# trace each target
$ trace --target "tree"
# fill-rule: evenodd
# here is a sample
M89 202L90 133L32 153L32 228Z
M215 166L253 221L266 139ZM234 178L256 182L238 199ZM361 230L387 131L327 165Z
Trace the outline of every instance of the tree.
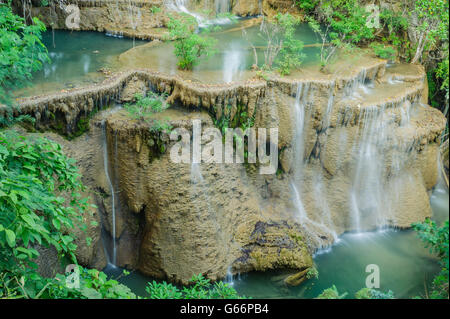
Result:
M200 58L204 56L207 57L211 56L215 53L214 48L217 42L216 39L196 33L196 22L195 18L187 14L180 14L180 16L176 18L170 15L169 16L169 21L168 25L169 33L167 40L175 40L174 46L175 50L174 52L178 59L178 67L183 70L191 70L195 64L197 64Z
M305 56L302 52L304 45L302 41L295 38L295 27L300 23L299 19L294 17L288 13L284 14L279 13L270 19L264 17L261 23L259 36L267 43L264 52L264 69L271 70L275 67L282 75L286 75L290 74L291 69L299 68ZM258 67L258 62L256 48L248 38L244 28L243 33L253 50L255 61L255 66Z
M360 5L357 0L323 0L317 8L318 12L317 20L312 17L308 18L309 24L313 30L321 39L322 43L320 57L321 59L322 71L330 61L330 60L336 53L338 49L349 49L367 40L374 38L374 29L367 25L367 20L370 14Z
M46 30L44 24L34 17L32 25L26 25L24 19L12 13L10 6L6 4L0 3L0 99L0 103L11 104L11 90L28 84L33 72L40 70L43 64L48 61L47 49L41 41L41 33Z
M438 40L448 41L449 13L449 7L448 0L418 0L414 2L414 9L411 14L417 19L417 25L418 37L416 51L411 63L417 63L421 58L424 52L434 46Z

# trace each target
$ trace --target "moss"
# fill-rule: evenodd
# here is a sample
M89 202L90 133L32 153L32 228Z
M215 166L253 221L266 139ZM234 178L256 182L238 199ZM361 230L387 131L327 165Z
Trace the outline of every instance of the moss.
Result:
M304 242L304 241L303 237L299 234L295 232L289 232L289 234L288 234L291 239L295 241L298 245L303 246Z

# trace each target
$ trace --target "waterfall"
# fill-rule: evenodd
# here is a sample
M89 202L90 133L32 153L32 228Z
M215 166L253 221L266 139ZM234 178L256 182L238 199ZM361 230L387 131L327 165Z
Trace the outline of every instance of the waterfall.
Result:
M106 129L106 124L104 119L101 123L102 127L103 153L104 165L104 169L106 178L109 188L111 195L111 202L112 224L112 242L113 246L112 257L109 262L116 266L116 257L117 253L116 244L116 212L115 191L109 173L108 147Z
M216 14L222 13L226 13L230 12L231 6L230 0L215 0L215 8Z
M305 83L299 82L297 86L294 105L295 122L294 147L293 178L290 183L294 199L294 204L297 210L296 219L303 227L307 228L312 237L316 242L318 247L325 247L328 243L324 246L323 234L328 234L336 241L337 235L334 229L330 229L333 224L330 214L330 210L326 202L325 190L322 184L322 175L318 176L316 175L313 181L315 194L315 198L321 198L320 202L318 206L323 212L319 215L320 219L318 222L310 218L302 200L301 190L297 185L301 185L304 183L303 179L305 138L306 118L306 109L308 104L313 102L311 100L312 95L310 91L310 83ZM330 113L332 109L334 98L330 87L330 95L328 103L327 110ZM329 114L326 114L327 121L329 121Z
M234 280L233 275L231 271L231 267L228 267L227 270L226 278L225 282L231 286L235 285L234 284Z
M187 14L195 18L200 28L206 27L213 24L226 24L231 22L231 20L227 18L221 18L209 19L202 15L192 11L187 8L190 0L168 0L168 2L166 5L168 9L174 11ZM214 7L215 11L215 15L222 13L230 12L231 6L230 0L215 0Z
M383 213L383 202L384 186L381 181L384 168L383 154L379 151L378 146L383 144L386 132L386 122L383 116L385 112L385 107L380 107L376 106L367 108L364 113L360 139L356 144L357 149L355 151L357 155L356 170L354 179L350 194L351 205L352 227L358 232L362 231L361 218L365 216L368 218L372 216L376 218L376 225L384 224Z
M305 116L306 103L308 99L309 87L309 83L304 84L300 81L297 86L294 108L295 114L295 128L296 126L294 142L294 180L297 181L302 177L304 150L304 138ZM295 204L298 211L298 218L300 222L304 222L307 218L307 214L302 201L299 191L293 180L291 182L291 186L293 191Z
M189 2L189 0L169 0L167 4L167 8L174 11L187 14L195 18L196 19L199 26L204 26L206 22L206 19L200 15L191 11L187 9L187 6Z
M232 47L231 50L228 50L224 52L224 60L223 71L224 69L223 78L224 82L227 83L232 82L236 75L239 75L240 72L241 62L243 60L242 51Z

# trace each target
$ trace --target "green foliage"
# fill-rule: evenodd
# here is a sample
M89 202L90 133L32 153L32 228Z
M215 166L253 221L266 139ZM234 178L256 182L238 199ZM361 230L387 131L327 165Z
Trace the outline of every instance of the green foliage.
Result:
M309 24L313 31L321 37L322 44L320 56L323 69L328 64L338 49L350 49L359 44L374 38L374 30L366 25L368 16L365 8L361 6L357 0L323 0L319 8L319 20L317 21L311 17L308 18Z
M314 267L309 268L308 272L306 274L306 278L309 279L315 278L318 279L319 277L319 273L316 267L312 266Z
M135 103L132 104L128 103L124 105L124 109L128 111L131 117L138 120L145 120L151 117L154 113L158 113L163 111L168 108L169 105L166 102L167 95L165 94L159 95L153 92L149 92L146 96L139 94L135 94Z
M407 37L408 22L407 18L403 16L401 12L397 12L387 9L383 9L380 13L380 21L382 25L382 29L385 29L387 32L386 36L382 37L383 42L390 43L399 49L408 50L410 43Z
M217 42L217 40L208 36L202 35L195 32L196 28L196 21L191 15L183 14L178 17L169 16L169 21L167 26L169 31L169 36L168 40L175 40L174 45L175 49L174 53L178 59L177 66L183 70L192 70L193 66L198 63L201 57L208 57L215 54L214 48Z
M8 276L8 272L0 273L0 298L15 299L21 298L46 299L134 299L138 297L126 286L113 279L108 279L106 274L95 269L88 269L78 266L79 272L79 287L70 288L67 284L67 279L70 274L58 274L53 278L45 278L36 273L26 275L19 278L16 276Z
M154 120L151 125L150 128L150 132L154 133L165 132L170 132L172 129L172 127L168 121L169 120L164 121L156 120Z
M414 9L410 14L415 16L417 23L416 29L418 34L418 39L416 51L414 58L412 60L412 64L417 62L422 58L423 53L434 48L439 40L444 42L448 42L449 14L449 4L448 0L418 0L414 2Z
M152 14L156 14L161 12L162 10L161 8L156 6L152 6L150 9L150 11Z
M246 298L244 297L239 297L234 288L223 282L216 282L213 284L201 274L192 276L190 281L190 285L181 289L171 284L165 283L167 282L158 283L154 281L148 284L146 288L147 293L149 294L151 299L227 299Z
M316 299L344 299L347 295L347 293L339 294L339 293L335 285L333 285L333 286L324 290Z
M138 94L135 95L135 103L132 104L128 103L124 105L124 109L127 110L131 117L137 120L145 121L145 122L149 123L151 132L154 133L165 131L166 132L170 131L172 128L170 124L166 121L165 122L158 120L153 119L152 117L155 113L159 113L167 109L169 106L166 102L167 94L159 95L153 92L150 92L145 96Z
M295 2L299 7L300 9L304 10L305 13L309 14L313 12L315 8L319 3L319 0L296 0Z
M24 19L12 13L11 8L7 4L0 3L0 99L0 103L7 104L11 104L11 90L27 85L31 77L32 73L41 69L43 63L48 61L47 50L41 41L41 32L45 31L45 25L36 18L33 19L33 24L26 26Z
M271 19L264 19L260 27L260 36L268 43L264 53L265 62L264 60L263 70L272 70L274 65L282 75L289 75L292 69L299 68L306 55L302 53L304 45L303 42L295 38L295 28L301 21L288 13L284 14L279 13ZM258 64L256 60L254 64Z
M88 207L87 198L81 198L80 192L84 190L74 160L68 159L63 153L60 145L44 138L24 137L12 130L0 131L0 272L2 279L0 290L3 295L19 295L33 298L43 293L42 289L52 285L37 274L34 260L39 254L34 245L38 245L55 248L61 259L67 258L72 262L76 263L74 237L65 233L63 229L71 229L76 226L83 230L87 229L81 220Z
M375 55L383 59L394 60L395 60L396 54L396 50L391 46L387 46L383 44L376 43L372 43L370 46L374 51Z
M305 57L305 54L302 53L304 44L301 40L295 39L295 26L300 23L299 19L294 18L294 17L287 13L283 14L278 13L274 18L276 24L280 25L283 31L283 41L281 49L278 55L274 61L282 75L289 75L292 69L298 69Z
M0 131L0 248L0 264L3 268L10 269L23 266L39 254L30 246L37 243L46 246L53 246L61 256L69 256L75 262L74 252L77 246L73 243L74 238L61 232L62 228L74 228L74 221L81 223L83 214L88 207L87 199L82 199L80 193L83 189L75 163L64 155L59 145L47 139L41 138L26 138L13 131ZM70 195L68 200L54 193L65 193Z
M390 289L388 292L384 293L375 289L367 288L363 288L356 292L355 297L357 299L394 299L394 294Z
M430 249L430 252L436 254L440 260L441 272L433 279L433 289L430 295L431 298L436 299L449 299L449 223L447 219L441 227L437 226L435 222L427 218L423 223L414 223L412 226L418 233L419 238L424 242L426 247Z
M106 274L95 269L86 269L80 266L79 265L80 273L80 289L75 289L69 290L70 293L79 294L80 298L95 299L135 299L136 295L126 286L113 279L108 279Z
M380 22L386 27L387 27L389 33L396 33L404 31L406 31L408 27L408 19L401 14L400 12L396 12L385 8L380 13Z
M444 93L445 91L445 98L448 105L449 95L449 66L448 47L447 49L447 53L443 60L439 63L437 68L436 71L436 76L441 80L441 84L440 88ZM446 116L448 112L444 112Z

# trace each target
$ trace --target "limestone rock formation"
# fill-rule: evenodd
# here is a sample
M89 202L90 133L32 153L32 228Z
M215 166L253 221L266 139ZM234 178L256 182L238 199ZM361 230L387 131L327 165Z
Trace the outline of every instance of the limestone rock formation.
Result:
M60 140L67 152L76 159L97 205L109 259L112 241L117 245L117 265L140 270L149 275L185 283L196 273L203 273L212 279L224 278L228 270L235 272L288 268L302 271L312 266L311 254L318 248L329 245L344 231L373 229L384 226L405 227L430 215L428 192L437 183L437 141L447 121L439 111L420 103L425 90L423 67L410 65L387 67L385 61L371 57L363 57L356 63L344 60L328 75L306 68L301 73L281 78L273 76L266 80L252 79L238 83L209 85L185 79L179 75L170 76L150 70L131 70L116 74L101 84L57 94L20 100L21 108L15 112L32 115L36 120L36 128L42 130L53 129L70 137L79 135L80 121L90 119L90 124L85 133L69 142ZM278 148L281 160L277 175L260 175L255 165L205 163L195 164L174 163L169 156L174 143L167 133L151 130L148 122L132 120L124 110L104 110L117 102L123 102L141 88L167 93L173 106L154 119L164 120L167 116L173 128L183 128L191 132L193 119L200 118L204 127L213 126L213 120L226 118L232 121L240 109L254 118L254 128L279 128ZM95 228L94 247L79 252L81 259L92 265L104 264L106 257L102 257L99 231ZM112 209L112 194L116 197L114 215ZM110 177L110 188L105 171Z

